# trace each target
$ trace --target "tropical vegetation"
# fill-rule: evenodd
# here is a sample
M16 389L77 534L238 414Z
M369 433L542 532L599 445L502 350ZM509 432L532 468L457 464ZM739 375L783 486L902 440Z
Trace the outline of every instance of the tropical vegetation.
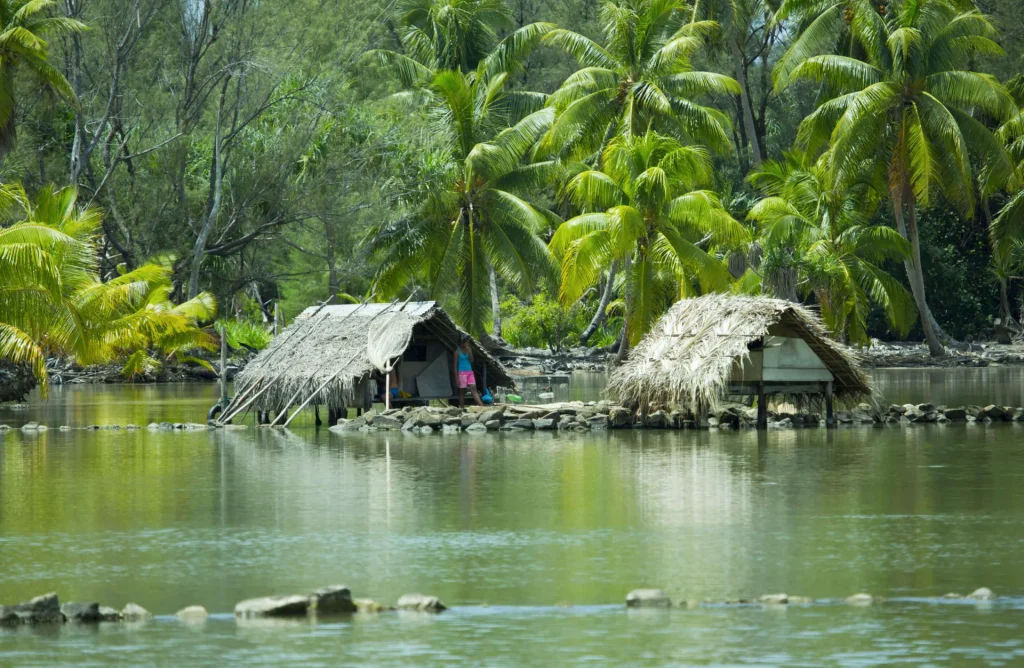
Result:
M165 0L0 0L0 172L5 212L0 227L0 357L25 365L44 383L48 360L119 361L128 375L145 376L166 360L209 361L216 330L204 328L219 302L230 316L219 325L233 349L259 348L276 322L326 299L436 299L469 331L538 346L598 345L624 354L676 299L711 292L766 294L818 307L838 338L866 347L876 339L924 339L935 356L959 340L1019 330L1024 270L1024 38L1016 0L569 0L555 5L517 0L404 0L400 2L172 3Z

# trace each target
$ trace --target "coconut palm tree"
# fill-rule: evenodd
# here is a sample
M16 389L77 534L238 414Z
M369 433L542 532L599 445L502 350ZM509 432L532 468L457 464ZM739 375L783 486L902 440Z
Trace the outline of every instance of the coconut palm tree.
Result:
M541 37L555 28L554 24L540 22L524 25L499 41L499 31L513 25L511 12L503 0L407 0L399 8L400 39L403 51L371 50L368 54L393 72L406 87L428 87L435 75L443 71L473 72L482 68L489 75L518 72L523 59L539 44Z
M927 302L922 270L917 209L927 205L937 190L966 217L974 214L975 191L969 151L982 156L1002 150L992 133L974 115L979 114L1005 120L1015 107L1002 84L990 75L963 69L977 53L1002 53L994 41L997 32L986 17L976 11L960 11L947 0L891 0L884 12L864 12L853 36L865 54L863 59L833 54L808 57L794 67L789 80L806 79L822 82L833 95L801 124L800 140L812 154L829 144L829 171L833 186L840 190L859 180L866 169L881 169L888 175L889 197L899 232L911 242L912 254L904 261L929 350L935 357L945 353Z
M558 228L548 245L560 260L562 277L560 297L564 304L573 304L585 291L597 283L603 270L614 261L622 261L625 284L625 333L619 354L621 360L629 345L635 345L665 308L677 299L700 291L727 290L732 279L724 263L706 249L716 244L740 244L747 240L747 230L727 213L714 192L703 188L711 181L711 158L704 147L685 146L676 139L652 132L637 136L618 137L609 144L602 158L603 169L583 171L568 181L567 192L575 205L586 212L567 221Z
M1000 315L1004 322L1011 323L1016 321L1009 300L1009 281L1024 268L1024 75L1019 75L1006 84L1019 106L1019 111L997 131L997 135L1005 149L1006 162L994 161L987 168L982 180L983 209L990 222L990 233L993 250L993 270L1000 284ZM996 217L992 218L987 197L1001 190L1009 191L1009 198Z
M497 32L513 25L512 13L503 0L403 0L397 7L401 43L406 54L422 64L430 64L432 69L466 71L474 71L481 60L491 53L498 41Z
M827 157L823 157L809 166L804 157L790 153L784 162L766 161L760 171L751 174L748 180L766 196L749 211L748 219L758 223L762 245L768 248L790 248L795 256L799 283L805 294L813 293L821 307L822 317L832 331L856 344L870 344L865 324L872 303L883 307L891 326L904 335L915 321L912 295L880 265L886 260L904 260L910 253L910 244L893 228L870 224L882 200L884 189L863 180L843 190L832 189L828 180Z
M75 96L70 85L62 74L48 63L48 37L58 37L86 29L83 23L72 19L48 16L46 11L58 5L54 0L0 0L0 160L12 147L16 137L15 114L18 99L15 87L17 74L22 71L30 73L34 78L69 102L75 103Z
M582 68L568 77L549 100L556 113L556 121L541 143L542 150L550 154L570 155L578 159L600 158L606 145L615 136L639 136L650 130L691 143L699 143L721 153L730 150L727 116L716 109L698 104L695 100L711 94L739 94L740 87L733 79L717 73L694 70L689 57L703 45L705 36L716 27L713 22L693 21L692 12L683 0L605 0L600 14L603 25L604 45L569 30L553 30L543 37L545 43L562 49L578 61Z
M548 109L535 109L520 119L521 113L537 103L537 95L505 90L507 74L488 75L484 64L470 75L448 70L435 75L427 89L436 132L444 148L424 158L424 177L414 212L399 221L386 223L373 230L369 245L382 261L374 282L378 295L393 295L412 283L451 309L457 321L473 335L484 335L488 323L499 311L493 278L496 273L513 286L524 290L555 275L552 258L537 233L549 227L549 216L516 193L545 182L550 163L524 164L524 158L550 124L553 113Z

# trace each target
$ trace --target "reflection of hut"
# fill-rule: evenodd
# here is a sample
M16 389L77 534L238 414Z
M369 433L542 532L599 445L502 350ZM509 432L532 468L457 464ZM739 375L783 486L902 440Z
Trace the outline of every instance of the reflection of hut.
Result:
M868 380L850 349L830 339L822 320L803 306L779 299L725 295L709 295L680 301L665 314L610 379L609 392L626 405L646 411L651 406L678 406L700 413L727 396L758 396L758 426L766 425L767 396L775 395L824 399L831 424L833 396L850 401L871 396Z
M247 388L255 399L252 404L258 412L277 412L309 400L315 405L327 405L332 425L347 407L368 408L383 389L382 358L395 365L401 397L391 404L425 404L432 400L450 400L456 398L452 384L451 359L462 332L438 305L432 302L354 304L308 308L237 376L235 384L241 400ZM512 387L513 383L500 363L471 338L478 383L481 387Z

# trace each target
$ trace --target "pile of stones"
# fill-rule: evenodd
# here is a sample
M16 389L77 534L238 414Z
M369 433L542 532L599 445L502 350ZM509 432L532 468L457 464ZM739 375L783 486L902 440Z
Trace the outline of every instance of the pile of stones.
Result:
M984 406L963 406L951 407L928 404L918 404L892 405L885 409L876 409L867 404L861 404L856 411L837 411L836 418L842 424L872 424L905 425L929 423L968 422L988 423L999 422L1024 422L1024 408L992 405Z
M241 619L268 618L290 618L359 613L376 613L396 610L431 613L440 613L448 608L436 597L417 593L403 595L393 608L370 599L353 599L349 587L342 585L330 585L316 590L306 595L279 595L249 599L239 602L234 609L235 617Z
M708 599L701 601L690 600L674 603L662 589L645 588L631 591L626 597L625 604L627 608L639 608L668 609L674 607L692 608L704 605L734 605L767 606L806 605L816 603L815 599L803 596L795 596L784 593L768 594L755 598L742 598L719 601ZM982 587L965 596L953 592L937 598L948 599L965 599L977 601L994 601L997 597L988 587ZM878 603L883 603L887 599L860 592L843 599L846 604L857 606L867 606Z
M578 402L555 403L541 406L520 406L510 405L491 407L444 408L430 407L408 407L369 412L357 418L340 420L331 430L337 432L365 432L393 430L425 434L435 433L485 433L489 431L517 432L538 430L587 431L631 427L636 419L631 411L606 401L588 403Z
M127 604L121 611L93 602L69 602L61 604L56 593L48 593L34 598L29 601L10 606L0 605L0 625L5 627L25 625L80 623L125 622L143 621L151 619L152 615L142 607L132 603Z

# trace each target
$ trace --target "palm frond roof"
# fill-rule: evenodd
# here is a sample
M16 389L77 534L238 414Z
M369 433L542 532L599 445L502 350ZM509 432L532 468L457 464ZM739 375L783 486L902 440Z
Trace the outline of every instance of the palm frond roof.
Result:
M630 407L645 409L651 406L677 406L695 410L701 405L712 407L718 403L726 391L735 365L749 358L750 344L782 328L790 335L802 338L833 375L833 392L839 399L852 401L869 397L872 393L868 377L859 365L859 359L851 349L832 339L822 320L807 307L784 300L770 298L713 294L677 302L659 321L631 353L626 363L612 374L607 389L612 398Z
M374 371L367 347L369 337L384 336L400 328L428 334L452 350L457 346L462 331L435 301L426 302L349 304L307 308L258 355L236 376L235 385L240 392L262 379L261 390L266 382L272 385L254 402L256 410L279 410L297 395L296 403L303 401L314 390L323 386L315 402L335 407L361 405L362 399L355 396L355 385ZM475 359L486 367L488 385L513 387L514 383L502 365L475 340L470 338Z

